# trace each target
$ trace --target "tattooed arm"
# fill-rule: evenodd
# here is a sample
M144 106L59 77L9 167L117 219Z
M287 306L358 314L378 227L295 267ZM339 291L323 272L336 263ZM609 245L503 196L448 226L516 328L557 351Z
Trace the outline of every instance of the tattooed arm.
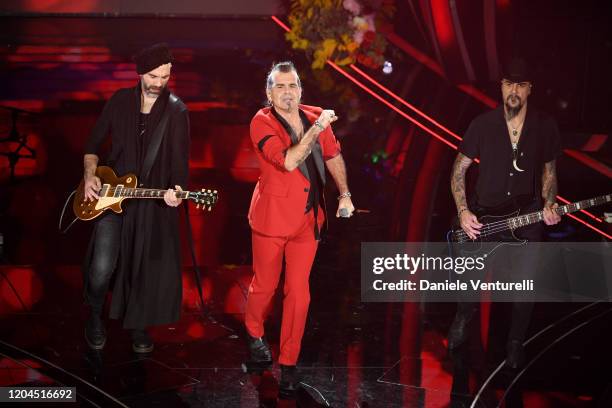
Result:
M473 160L459 152L453 166L451 180L451 188L457 209L462 229L463 229L470 238L475 239L479 233L479 229L483 226L478 221L476 216L468 209L465 187L465 175Z
M556 202L557 188L556 162L557 161L553 160L544 164L542 175L542 196L547 207L552 206Z
M473 160L459 152L453 166L451 180L451 188L453 196L458 212L468 208L467 203L465 189L465 175Z
M337 119L333 110L323 110L314 125L307 131L299 142L288 149L286 153L284 166L286 170L291 171L297 168L310 154L314 145L316 142L320 133L328 126Z
M313 125L304 135L300 142L292 146L287 150L285 158L285 170L291 171L298 167L310 154L315 143L321 131L317 126Z
M558 223L561 217L552 210L558 206L556 203L557 187L556 161L552 160L544 164L542 175L542 197L544 200L544 222L548 225L552 225Z

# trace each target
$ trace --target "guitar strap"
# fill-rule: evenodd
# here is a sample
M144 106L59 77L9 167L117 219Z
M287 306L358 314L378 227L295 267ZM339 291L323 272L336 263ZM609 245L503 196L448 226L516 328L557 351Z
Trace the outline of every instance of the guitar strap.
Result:
M167 127L171 111L173 110L178 100L176 96L170 93L167 105L163 115L151 139L148 150L143 163L140 173L141 184L147 181L154 162L159 150L163 138L166 132Z

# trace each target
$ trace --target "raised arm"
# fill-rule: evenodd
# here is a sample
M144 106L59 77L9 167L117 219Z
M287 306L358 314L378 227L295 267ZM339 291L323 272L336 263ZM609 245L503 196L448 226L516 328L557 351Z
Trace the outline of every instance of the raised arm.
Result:
M338 119L337 118L333 110L323 110L318 118L298 143L290 147L286 152L284 165L286 170L291 171L298 167L308 156L311 152L314 145L315 144L320 133L324 130L333 122Z

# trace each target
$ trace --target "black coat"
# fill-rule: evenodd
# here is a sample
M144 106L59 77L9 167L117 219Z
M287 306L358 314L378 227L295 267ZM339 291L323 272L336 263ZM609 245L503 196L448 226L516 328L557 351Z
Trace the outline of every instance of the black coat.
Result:
M182 290L178 208L167 206L163 200L141 199L130 199L123 202L123 219L119 259L117 266L110 314L111 318L122 318L124 328L141 328L151 325L165 324L177 321L180 317ZM151 110L144 136L139 136L138 125L140 110L140 85L117 91L107 103L92 132L86 145L85 153L97 154L110 131L112 145L110 156L104 163L113 167L119 176L129 173L137 174L139 185L151 188L173 188L178 184L185 190L187 185L189 149L190 142L188 109L180 100L172 105L172 111L164 136L147 181L140 178L141 167L152 135L168 103L169 93L165 93L159 96ZM85 278L91 255L91 249L85 260ZM95 241L95 229L91 241Z

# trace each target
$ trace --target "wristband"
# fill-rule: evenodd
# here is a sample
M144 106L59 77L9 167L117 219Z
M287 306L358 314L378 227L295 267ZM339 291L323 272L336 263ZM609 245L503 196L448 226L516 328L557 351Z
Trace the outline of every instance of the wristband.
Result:
M313 125L318 127L321 131L325 130L325 126L324 128L323 125L317 120L315 120L313 124Z
M352 196L350 192L346 192L341 194L336 198L339 200L343 198L350 198Z

